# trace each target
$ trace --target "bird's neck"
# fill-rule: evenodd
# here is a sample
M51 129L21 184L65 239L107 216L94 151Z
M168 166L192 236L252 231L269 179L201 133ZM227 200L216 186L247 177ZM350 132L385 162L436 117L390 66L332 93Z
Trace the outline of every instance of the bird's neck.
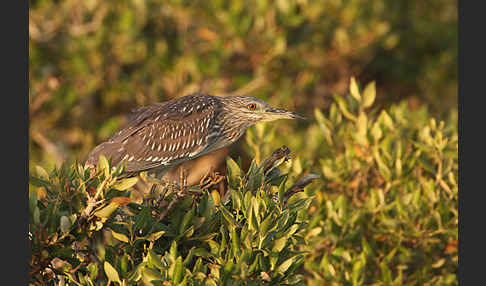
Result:
M222 122L221 126L224 126L221 131L227 142L231 144L238 140L244 134L246 130L255 123L245 118L238 118L237 115L232 115L227 118L222 118Z

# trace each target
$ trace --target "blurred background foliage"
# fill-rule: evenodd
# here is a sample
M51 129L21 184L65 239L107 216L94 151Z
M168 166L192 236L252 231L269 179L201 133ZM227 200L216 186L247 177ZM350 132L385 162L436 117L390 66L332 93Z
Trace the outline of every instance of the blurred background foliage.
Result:
M243 94L259 97L274 105L284 107L311 115L315 107L326 110L335 94L342 95L346 93L351 75L364 83L375 80L378 87L376 105L384 107L404 99L411 108L426 106L433 115L443 118L456 111L457 91L457 5L455 1L365 0L339 0L317 1L300 0L256 1L176 1L146 0L119 1L29 0L29 62L30 162L50 168L64 161L82 160L95 145L108 137L123 124L125 114L135 107L157 101L164 101L200 90L216 95ZM279 129L284 135L306 127L305 122L291 127L280 124Z

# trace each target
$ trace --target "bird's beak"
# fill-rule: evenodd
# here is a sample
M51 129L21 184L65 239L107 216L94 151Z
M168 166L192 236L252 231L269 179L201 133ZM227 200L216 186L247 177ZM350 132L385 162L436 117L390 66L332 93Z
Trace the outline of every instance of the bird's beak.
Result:
M289 111L282 109L274 108L272 107L265 110L265 115L267 115L267 118L263 120L266 121L270 121L280 119L306 119L305 117L294 112Z

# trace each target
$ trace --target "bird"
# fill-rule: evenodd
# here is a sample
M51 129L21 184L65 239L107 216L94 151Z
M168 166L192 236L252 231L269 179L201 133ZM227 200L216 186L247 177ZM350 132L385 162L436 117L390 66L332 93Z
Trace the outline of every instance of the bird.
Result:
M204 93L194 93L170 100L162 103L158 102L133 109L125 126L105 141L95 147L89 154L85 162L85 166L92 167L96 166L100 155L110 158L112 166L124 164L124 172L120 177L133 177L144 171L167 170L183 162L194 159L230 145L238 140L248 128L259 122L272 121L279 119L305 119L305 117L294 112L272 107L264 101L255 97L239 95L227 96L215 96Z

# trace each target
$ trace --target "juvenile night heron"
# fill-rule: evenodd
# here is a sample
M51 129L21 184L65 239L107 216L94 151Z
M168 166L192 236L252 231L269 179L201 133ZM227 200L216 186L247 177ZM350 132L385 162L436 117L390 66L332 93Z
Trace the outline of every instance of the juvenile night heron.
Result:
M229 145L238 140L250 126L262 121L271 121L279 119L294 119L303 117L295 113L281 109L274 108L258 98L243 96L234 96L218 97L200 93L196 93L168 101L164 103L156 103L135 109L127 125L106 141L95 147L89 155L85 165L92 166L96 165L99 155L103 154L106 158L112 158L112 165L115 166L121 163L126 163L124 177L134 176L143 171L156 170L166 170L182 162L196 158Z

